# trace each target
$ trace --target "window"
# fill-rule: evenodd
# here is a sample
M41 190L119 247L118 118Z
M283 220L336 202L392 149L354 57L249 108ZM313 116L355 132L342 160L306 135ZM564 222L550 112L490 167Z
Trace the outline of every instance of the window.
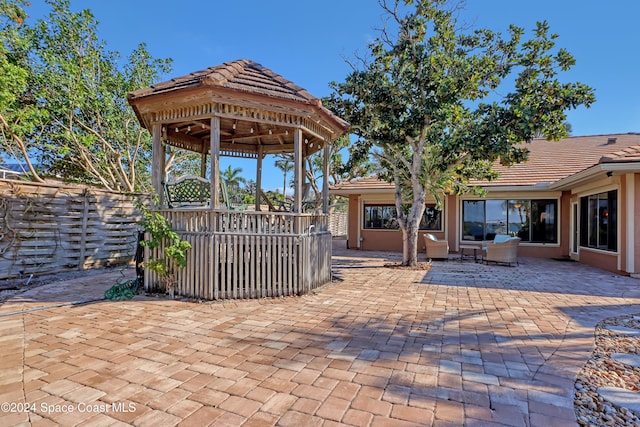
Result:
M617 251L617 190L613 190L608 192L582 197L580 200L580 246L612 251Z
M557 243L557 200L522 200L518 199L508 200L491 199L493 200L463 201L463 240L493 240L496 234L516 236L527 242L552 243Z
M437 210L435 205L426 205L422 218L419 225L419 230L441 230L441 211Z
M485 240L485 201L463 201L463 230L464 240Z
M557 242L556 221L556 201L546 200L531 200L531 242Z
M364 212L365 217L364 220L364 229L398 229L399 227L396 217L396 210L394 205L365 205Z
M396 209L395 205L389 204L382 205L364 205L364 229L399 229L399 225L397 220ZM441 230L441 211L436 209L436 205L426 205L424 213L419 226L419 230Z

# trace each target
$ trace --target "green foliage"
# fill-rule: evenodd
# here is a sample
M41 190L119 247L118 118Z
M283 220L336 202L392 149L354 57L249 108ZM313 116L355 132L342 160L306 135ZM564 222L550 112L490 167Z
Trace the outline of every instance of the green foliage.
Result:
M370 175L374 169L374 165L368 156L359 156L354 152L358 149L358 144L352 144L349 135L344 135L332 143L330 154L330 171L331 175L329 180L332 185L356 178ZM317 168L321 167L321 157L314 161ZM344 160L343 153L346 149L348 157L351 161ZM325 100L324 103L329 103L329 100Z
M329 185L335 185L350 179L369 175L373 169L373 164L367 156L361 157L349 155L351 162L346 162L342 154L351 152L357 145L352 145L350 140L349 135L343 135L331 144L329 148L329 174L328 179ZM321 189L318 184L323 179L324 159L324 150L321 150L306 158L305 170L306 176L306 182L310 183L311 188L311 192L303 196L308 200L315 199L315 203L316 207L320 206L322 198ZM279 159L275 161L275 166L283 172L283 191L286 191L287 183L287 174L294 168L293 155L289 154L282 154ZM328 99L324 99L323 103L332 102Z
M241 176L242 172L242 168L235 168L230 165L226 169L221 172L221 177L225 184L229 200L232 203L242 203L244 197L242 189L240 184L246 184L245 178Z
M48 138L44 141L45 153L44 159L52 170L77 181L98 184L110 189L130 191L145 189L144 174L150 161L151 138L149 134L141 128L126 100L129 91L148 85L158 77L159 73L168 70L168 61L152 60L143 43L130 56L123 70L118 69L119 53L107 51L105 42L97 39L97 23L90 11L71 12L68 0L48 0L53 9L48 19L38 22L31 32L35 56L34 71L37 77L35 88L41 107L50 112L51 118L46 125Z
M283 179L282 194L285 195L287 186L287 177L289 173L293 171L294 165L293 155L289 154L283 154L275 161L275 165L283 174Z
M224 179L227 186L230 187L235 187L239 188L241 183L242 184L246 183L246 179L241 176L242 172L242 168L233 168L230 164L221 174L222 179Z
M25 1L19 0L1 0L0 5L0 155L4 154L17 159L23 159L29 168L34 180L41 181L27 155L33 147L28 137L47 116L46 111L40 110L35 103L29 85L31 74L31 69L28 62L28 40L22 33L26 13L24 9L29 4Z
M155 249L164 243L163 258L158 258L150 260L145 266L154 271L163 278L170 278L175 272L177 268L184 268L187 263L186 253L191 247L190 243L181 239L178 233L173 230L167 219L158 212L153 212L144 206L139 204L143 217L140 224L150 236L150 240L142 240L141 245L150 249Z
M26 0L0 0L0 25L5 28L9 26L9 22L18 25L22 25L27 15L23 7L30 5Z
M153 60L143 43L123 62L119 53L107 50L106 43L97 37L98 25L90 11L71 12L69 0L46 0L52 9L50 15L30 26L13 24L16 8L7 5L26 5L26 2L3 0L0 4L0 22L7 23L0 31L3 43L0 54L0 112L6 152L25 161L34 158L48 167L51 172L59 174L69 180L102 186L108 189L127 191L140 191L150 189L149 174L151 138L148 132L141 127L127 101L128 92L151 84L170 69L170 60Z
M167 146L166 151L168 157L165 163L165 174L167 177L171 176L178 177L186 175L194 175L199 176L201 172L202 155L191 151ZM207 174L209 171L209 164L207 164Z
M241 203L245 205L254 205L256 201L256 182L252 180L247 180L245 184L240 193L241 199Z
M265 194L269 200L273 203L286 202L286 195L281 193L277 190L274 191L270 190L265 192Z
M446 192L471 192L470 179L491 179L496 176L491 167L495 160L508 164L527 160L527 148L523 144L539 133L550 139L558 139L566 135L566 110L583 105L588 106L595 100L592 89L581 83L561 83L557 77L559 72L567 70L576 62L566 50L554 48L557 35L550 33L546 22L538 23L531 39L523 41L524 29L512 25L507 36L483 28L467 33L459 31L454 13L445 0L396 0L390 5L385 1L380 2L390 19L388 28L397 28L394 37L386 30L369 45L369 56L341 83L332 83L334 92L327 104L333 111L352 124L351 132L357 136L349 163L354 165L373 154L380 168L379 177L395 183L398 217L405 239L404 263L416 264L417 232L427 193L440 197Z

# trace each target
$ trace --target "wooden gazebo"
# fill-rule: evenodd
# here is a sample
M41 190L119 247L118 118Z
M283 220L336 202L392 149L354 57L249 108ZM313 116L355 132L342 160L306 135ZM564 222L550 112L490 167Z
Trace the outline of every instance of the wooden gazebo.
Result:
M331 235L328 230L328 189L329 145L348 130L348 124L333 114L308 92L261 65L248 60L238 60L213 67L129 93L128 100L142 125L153 134L152 183L161 201L157 208L179 234L192 245L186 267L178 272L175 292L183 296L208 299L253 298L302 294L331 280ZM164 176L167 145L200 153L202 160L201 173L203 177L210 161L210 200L204 206L169 209L165 199ZM256 159L256 202L254 210L232 210L221 204L219 162L220 155ZM290 212L260 211L262 164L265 154L294 153L294 196ZM324 155L322 212L303 212L304 158L321 150ZM150 291L159 290L161 283L148 269L145 273L145 288Z

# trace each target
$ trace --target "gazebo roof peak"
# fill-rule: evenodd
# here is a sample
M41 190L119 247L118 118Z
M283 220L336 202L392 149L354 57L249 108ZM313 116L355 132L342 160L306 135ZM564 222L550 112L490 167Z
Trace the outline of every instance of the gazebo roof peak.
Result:
M308 91L258 63L247 59L241 59L214 66L163 82L133 92L129 95L129 99L135 99L154 94L166 93L185 88L208 87L217 87L246 93L290 100L305 103L320 105L320 100L312 95Z

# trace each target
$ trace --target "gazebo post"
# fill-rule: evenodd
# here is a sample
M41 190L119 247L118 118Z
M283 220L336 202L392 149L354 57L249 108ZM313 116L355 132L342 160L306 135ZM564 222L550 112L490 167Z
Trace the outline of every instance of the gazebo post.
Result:
M153 140L152 145L152 182L153 188L159 198L158 200L159 206L164 206L164 194L162 182L164 178L165 162L165 148L162 142L162 125L156 122L152 127L152 136Z
M260 199L262 174L263 152L263 148L261 144L258 148L257 158L256 177L256 181L255 204L255 210L260 211L261 200Z
M322 201L322 211L324 214L328 214L329 208L329 195L328 191L329 183L329 169L330 163L329 159L330 153L330 144L325 142L323 149L323 178Z
M204 178L206 177L206 169L207 155L206 150L205 152L201 154L201 167L200 176Z
M309 190L309 185L307 185L305 154L305 150L309 151L308 150L308 146L305 144L301 144L302 149L301 150L301 156L300 160L301 164L301 171L300 194L300 208L298 213L303 213L303 204Z
M302 204L301 196L303 177L303 169L302 164L303 160L302 151L302 129L296 128L294 132L294 198L293 213L300 213Z
M220 186L219 153L220 155L220 118L216 116L212 116L210 122L210 131L211 181L211 208L216 210L219 206L218 190Z

